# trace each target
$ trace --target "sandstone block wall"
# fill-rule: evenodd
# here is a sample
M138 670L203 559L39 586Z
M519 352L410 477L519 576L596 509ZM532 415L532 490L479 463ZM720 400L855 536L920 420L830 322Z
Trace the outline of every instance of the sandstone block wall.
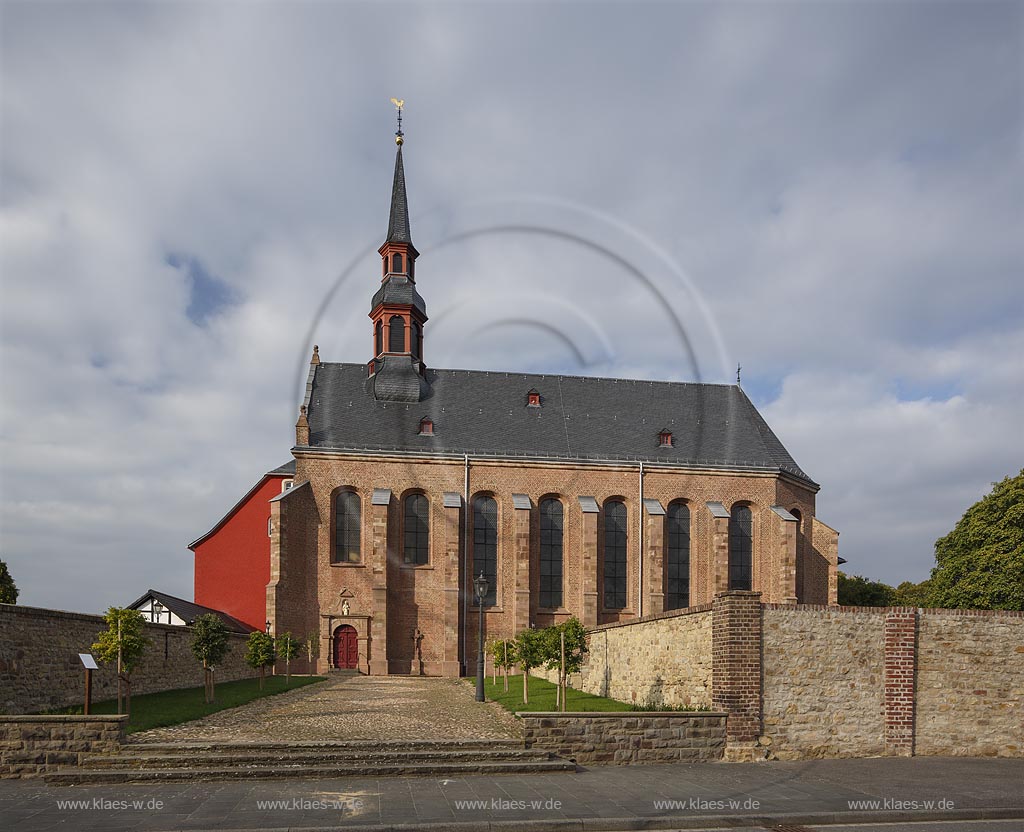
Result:
M883 676L884 672L884 610L866 608L766 607L763 613L763 734L771 755L781 759L878 755L884 754Z
M920 754L949 755L1020 756L1024 753L1024 614L977 611L922 610L918 620L916 728L915 753Z
M684 611L674 611L644 618L632 623L604 625L590 632L588 657L581 674L572 676L569 683L576 689L629 703L697 707L711 707L712 664L711 660L712 618L709 605ZM551 681L555 681L557 673L542 674Z
M106 626L101 616L12 605L0 604L0 713L23 714L81 704L84 697L84 671L77 654L91 652L91 646ZM202 686L203 670L190 650L191 628L147 623L146 634L154 643L133 675L132 695L171 689ZM255 674L244 662L246 636L231 635L231 649L216 675L218 682L250 677ZM93 702L116 697L116 673L112 666L101 665L93 674Z
M521 714L526 747L547 749L580 765L604 764L618 765L721 760L725 746L726 715L721 713L698 713L670 712L654 713L570 712L564 713L529 712Z
M91 753L112 753L117 751L124 738L127 716L92 716L0 716L0 778L31 776L66 765L78 765L84 755Z

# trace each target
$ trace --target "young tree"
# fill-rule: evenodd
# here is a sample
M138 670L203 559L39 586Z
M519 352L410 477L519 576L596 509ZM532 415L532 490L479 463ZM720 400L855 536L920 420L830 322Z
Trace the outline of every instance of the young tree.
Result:
M584 663L589 650L587 631L577 617L573 616L563 623L560 627L564 642L564 663L562 673L562 694L561 701L562 711L566 710L567 681L570 674L581 672Z
M514 663L515 651L515 645L514 640L506 639L494 639L488 643L488 651L492 658L492 668L499 669L503 672L504 684L504 691L508 692L508 674L510 669Z
M16 604L19 592L13 578L8 569L7 565L4 561L0 560L0 603Z
M99 661L106 663L115 663L118 681L118 713L122 713L122 684L124 689L124 712L130 716L131 696L131 674L137 668L145 653L152 643L145 635L145 619L140 611L111 606L103 617L108 629L97 634L97 640L91 648Z
M275 647L277 659L285 659L286 667L286 685L290 685L290 662L293 658L297 658L300 652L301 643L289 632L287 631L277 636Z
M514 662L519 665L523 676L523 698L524 704L528 704L528 683L529 671L541 665L544 661L544 646L542 633L532 629L525 629L515 638Z
M1024 610L1024 469L1018 474L993 484L993 490L968 509L952 531L935 543L936 565L931 574L929 600L932 606L951 608Z
M215 666L221 662L229 649L229 634L227 628L220 617L211 613L198 616L193 622L191 648L194 655L202 664L204 669L204 684L205 702L210 703L215 702Z
M251 633L248 639L245 660L250 667L259 670L259 687L262 691L264 685L266 668L273 665L275 660L274 647L274 640L268 633L258 630Z

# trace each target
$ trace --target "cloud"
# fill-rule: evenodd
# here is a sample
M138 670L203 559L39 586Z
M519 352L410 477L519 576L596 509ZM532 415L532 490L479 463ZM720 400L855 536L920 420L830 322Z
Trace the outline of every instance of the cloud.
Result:
M803 467L822 483L818 512L842 531L841 546L855 570L890 579L925 577L932 543L992 481L1020 468L1022 304L1020 101L1019 3L870 5L712 4L570 4L22 4L4 6L0 132L0 371L0 548L29 604L92 610L132 600L150 586L191 597L191 557L184 545L209 527L262 473L288 459L309 325L345 266L358 263L312 333L326 360L364 361L369 340L368 301L378 277L375 249L384 232L393 153L390 95L407 99L406 162L422 293L437 320L462 300L514 294L573 304L602 350L595 362L527 325L500 324L468 347L441 324L427 331L427 359L436 363L663 378L689 377L684 348L663 303L620 264L568 238L492 233L440 247L481 201L527 195L578 205L622 222L620 229L581 214L561 224L620 253L665 293L690 337L705 378L725 381L739 358L746 386ZM700 294L691 292L653 247L670 252ZM519 206L516 220L553 221L546 208Z

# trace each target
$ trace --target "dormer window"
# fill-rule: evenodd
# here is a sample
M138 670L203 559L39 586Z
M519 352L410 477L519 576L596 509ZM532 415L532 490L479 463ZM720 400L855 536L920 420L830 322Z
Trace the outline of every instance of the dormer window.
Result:
M659 433L659 447L673 447L673 435L671 431L663 430Z
M530 389L527 394L527 407L541 407L541 394L535 389Z
M419 424L419 435L424 436L430 436L434 435L434 423L430 418L424 417Z

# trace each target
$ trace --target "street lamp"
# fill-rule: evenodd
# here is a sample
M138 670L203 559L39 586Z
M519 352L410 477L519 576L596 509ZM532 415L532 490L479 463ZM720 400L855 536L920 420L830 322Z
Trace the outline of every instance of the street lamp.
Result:
M479 610L478 643L477 678L476 685L476 701L485 702L484 685L484 600L489 588L489 584L483 572L473 581Z
M161 623L162 614L165 608L160 601L155 600L152 605L152 615L151 617L155 623Z
M271 623L269 619L265 621L265 632L270 635L271 629Z

